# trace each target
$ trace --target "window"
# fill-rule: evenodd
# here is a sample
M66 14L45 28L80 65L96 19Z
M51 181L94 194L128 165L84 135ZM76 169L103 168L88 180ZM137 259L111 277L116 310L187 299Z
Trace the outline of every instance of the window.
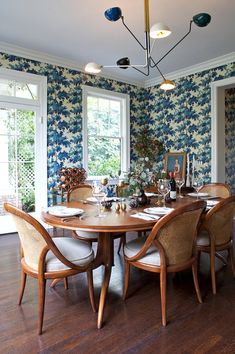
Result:
M115 93L111 91L104 90L87 86L83 86L83 110L84 114L83 125L84 159L84 168L87 170L89 178L110 175L117 175L119 171L126 172L129 167L129 96L124 94Z

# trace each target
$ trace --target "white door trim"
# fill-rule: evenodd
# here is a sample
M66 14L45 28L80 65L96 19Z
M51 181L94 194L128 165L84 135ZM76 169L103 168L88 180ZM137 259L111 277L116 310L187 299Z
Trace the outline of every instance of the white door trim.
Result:
M211 182L225 182L225 89L227 89L235 86L235 77L231 77L226 79L216 81L211 83Z
M48 203L47 192L47 77L39 75L22 72L4 68L0 68L0 77L16 81L32 83L38 85L38 100L31 100L16 98L14 105L12 97L4 96L0 96L1 105L9 108L13 106L24 109L31 109L35 111L37 116L36 123L36 133L37 131L35 150L36 158L38 162L35 166L35 192L36 200L35 211L38 212L43 208L47 207Z

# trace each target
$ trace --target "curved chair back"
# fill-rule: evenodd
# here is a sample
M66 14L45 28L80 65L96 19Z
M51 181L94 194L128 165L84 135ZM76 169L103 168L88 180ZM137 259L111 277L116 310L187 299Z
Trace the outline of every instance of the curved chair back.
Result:
M222 183L210 183L212 184L207 184L201 187L199 191L200 192L207 193L211 196L214 196L223 198L227 198L231 196L232 194L229 185Z
M197 231L197 227L201 213L205 207L205 203L200 201L190 205L180 208L174 212L170 215L168 220L166 220L160 228L157 234L156 240L160 245L164 251L167 266L171 265L178 264L186 262L192 258L194 254L194 248L196 240Z
M10 213L15 223L18 232L25 261L28 266L37 271L40 263L42 264L48 251L51 250L56 257L64 264L69 268L74 269L82 272L83 268L69 261L60 251L55 244L47 231L35 218L16 207L8 203L4 203L4 207L6 211Z
M67 201L70 202L75 201L84 200L87 198L92 196L92 186L87 184L81 184L69 190L67 196Z
M197 228L200 216L206 205L206 201L198 201L178 208L162 218L153 228L146 241L140 253L135 257L142 258L153 243L155 244L160 254L160 264L167 266L175 266L184 264L193 259L196 240Z
M209 210L201 227L201 230L206 229L215 245L220 245L225 244L231 240L233 228L233 219L235 211L235 195L230 197L222 200L212 208Z

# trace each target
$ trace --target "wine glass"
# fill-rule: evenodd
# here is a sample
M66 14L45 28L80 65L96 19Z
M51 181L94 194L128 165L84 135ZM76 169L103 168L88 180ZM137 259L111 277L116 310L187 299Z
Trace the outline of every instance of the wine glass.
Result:
M183 198L183 196L181 194L181 189L185 182L186 181L182 178L176 178L176 182L177 186L179 189L179 198Z
M200 178L194 178L193 183L193 187L196 191L197 195L197 199L199 198L198 193L200 189L203 184L203 180Z
M92 189L92 193L94 197L95 197L97 201L98 213L97 217L105 217L105 214L102 213L102 204L101 204L107 194L107 190L102 184L97 181L96 180L93 184Z
M158 190L163 197L163 207L165 207L166 206L165 201L165 199L170 190L169 180L163 179L161 180L159 180L158 185Z

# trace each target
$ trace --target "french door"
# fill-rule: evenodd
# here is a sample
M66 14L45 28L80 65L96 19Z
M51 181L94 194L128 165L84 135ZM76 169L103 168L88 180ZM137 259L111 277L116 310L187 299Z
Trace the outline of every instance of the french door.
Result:
M24 97L1 96L1 89L4 94L6 91L6 78L1 79L1 71L0 73L0 182L0 234L11 232L15 231L13 225L10 220L3 207L3 202L9 202L19 207L27 212L33 212L40 213L42 207L47 207L47 160L46 147L47 143L46 134L46 120L43 119L42 108L39 98L40 89L35 84L36 100L30 100ZM19 89L19 84L17 85L8 79L7 93L15 85ZM21 96L28 92L24 86L30 86L24 83L21 86Z

